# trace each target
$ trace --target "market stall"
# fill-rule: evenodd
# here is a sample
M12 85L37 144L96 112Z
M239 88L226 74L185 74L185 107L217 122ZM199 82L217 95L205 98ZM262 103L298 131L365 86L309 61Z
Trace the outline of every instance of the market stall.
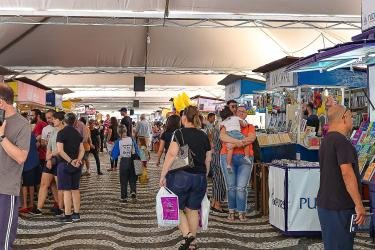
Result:
M244 76L234 75L231 74L219 82L218 85L222 85L225 86L225 100L227 101L232 99L235 100L242 105L244 105L248 113L247 121L252 124L261 128L265 128L265 116L263 112L259 112L256 105L254 98L254 94L260 91L264 91L266 87L265 82L257 79L249 78Z
M289 66L288 70L295 72L307 72L319 70L320 72L331 71L337 72L345 68L353 69L358 66L363 68L367 66L367 91L361 91L367 100L364 104L368 103L367 108L369 115L369 119L364 119L357 130L353 131L351 138L352 143L356 148L359 158L359 168L361 174L362 184L364 184L364 190L369 190L369 197L363 192L363 199L370 198L370 208L371 212L375 213L375 156L375 150L374 146L375 140L375 130L374 126L375 116L375 109L374 105L375 101L375 39L375 19L372 18L375 12L375 6L373 0L363 0L362 5L362 25L363 33L352 38L352 42L338 45L332 48L322 50L317 53L304 58ZM375 214L372 219L373 226L370 232L373 238L375 235Z
M311 235L320 233L320 227L315 203L319 186L319 176L318 151L326 118L325 101L328 96L333 96L339 103L344 104L346 89L365 87L367 83L367 74L361 70L342 69L337 71L322 72L318 71L306 72L290 72L286 70L290 64L299 60L298 58L287 57L261 67L255 71L266 74L267 84L267 90L258 95L258 106L266 110L266 130L257 134L261 149L263 163L268 163L268 177L270 223L286 235ZM319 121L318 127L309 127L307 122L308 118L304 115L303 111L308 103L312 104L314 113L308 115L315 115Z
M15 78L5 81L13 89L15 96L15 101L17 108L20 112L27 112L34 108L38 108L42 110L46 109L46 91L52 91L52 89L41 84L37 82L25 77Z

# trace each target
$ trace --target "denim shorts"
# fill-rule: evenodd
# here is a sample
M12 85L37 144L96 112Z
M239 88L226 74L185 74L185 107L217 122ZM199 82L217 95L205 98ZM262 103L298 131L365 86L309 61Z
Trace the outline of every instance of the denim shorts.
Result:
M67 166L66 167L67 163L65 162L60 162L57 167L58 191L59 190L67 190L65 191L72 190L78 190L80 185L80 181L82 172L82 167L78 168L76 172L70 172L66 170Z
M228 135L233 138L239 140L243 140L245 137L241 132L237 130L232 130L234 131L228 131L227 134Z
M192 210L199 210L201 207L201 203L206 193L207 186L207 182L206 175L201 173L195 174L180 170L167 175L167 187L174 193L178 196L179 200L179 209L183 211L186 207Z

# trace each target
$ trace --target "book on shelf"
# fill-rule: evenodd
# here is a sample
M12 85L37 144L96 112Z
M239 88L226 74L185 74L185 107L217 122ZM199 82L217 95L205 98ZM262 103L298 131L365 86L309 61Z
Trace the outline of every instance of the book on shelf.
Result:
M353 134L351 138L351 141L353 145L356 145L358 142L362 133L362 130L360 129L356 130L355 129L355 133L354 131Z
M352 214L351 220L350 227L349 231L352 233L361 232L368 232L370 231L371 223L371 219L373 215L373 213L367 213L365 216L365 220L363 224L361 225L356 224L355 221L357 217L357 215L356 214Z
M363 156L359 157L358 159L359 173L362 174L363 170L364 170L367 163L367 157Z
M362 179L365 181L369 181L369 183L372 179L375 173L375 163L371 163L373 164L370 164L366 170Z

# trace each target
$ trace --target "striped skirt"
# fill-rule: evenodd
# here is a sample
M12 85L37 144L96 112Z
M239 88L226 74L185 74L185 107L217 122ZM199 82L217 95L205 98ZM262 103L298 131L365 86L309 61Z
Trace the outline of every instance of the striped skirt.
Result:
M226 187L224 177L221 170L220 163L220 154L215 152L212 156L211 166L212 172L212 198L217 201L221 202L225 202L224 201L226 197Z

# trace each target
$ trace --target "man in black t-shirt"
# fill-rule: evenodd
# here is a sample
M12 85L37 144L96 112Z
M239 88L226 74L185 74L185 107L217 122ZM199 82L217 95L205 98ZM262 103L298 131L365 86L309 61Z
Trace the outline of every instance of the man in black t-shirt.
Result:
M133 129L132 124L132 119L127 113L127 108L121 108L119 111L123 117L120 123L121 124L125 126L126 126L127 130L127 136L129 137L133 137L132 133Z
M318 213L322 231L322 235L325 249L335 249L340 250L353 249L354 239L354 235L349 232L351 217L353 213L357 215L356 223L361 224L364 222L365 210L362 203L360 192L361 188L357 154L355 149L351 143L346 137L351 131L353 126L351 112L341 105L332 106L328 111L329 131L322 143L319 151L320 175L320 186L317 199Z

